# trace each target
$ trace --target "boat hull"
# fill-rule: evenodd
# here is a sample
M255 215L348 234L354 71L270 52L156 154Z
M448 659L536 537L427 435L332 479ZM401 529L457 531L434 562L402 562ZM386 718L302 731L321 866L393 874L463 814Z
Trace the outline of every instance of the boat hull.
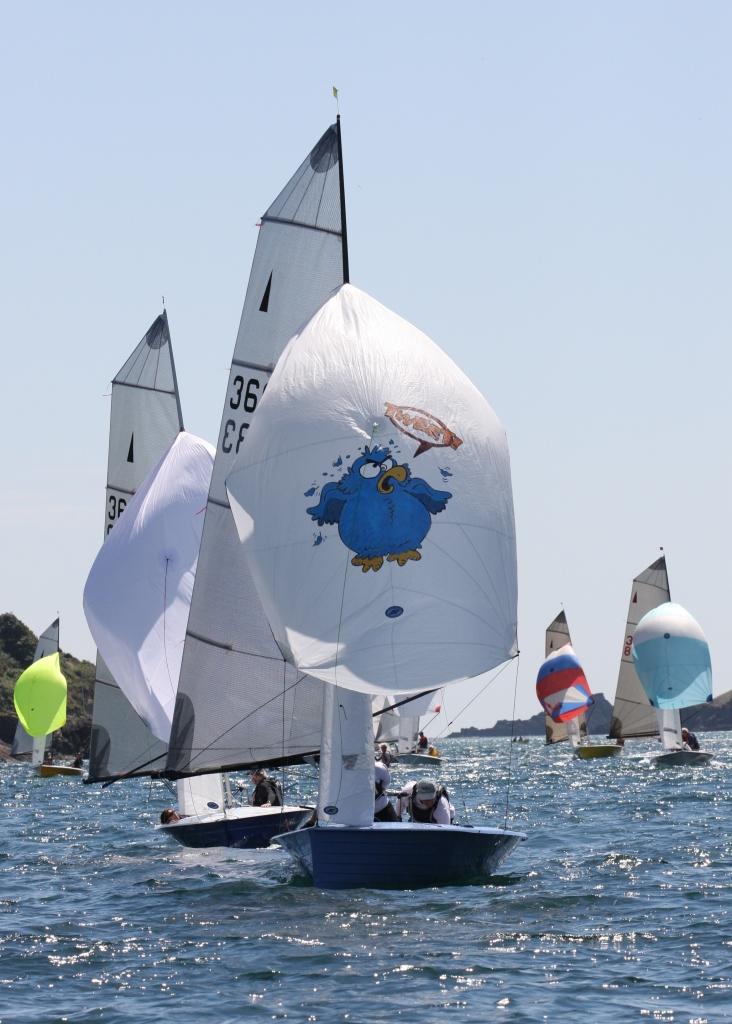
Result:
M589 759L611 757L619 756L622 752L623 748L616 744L588 744L574 749L574 756L580 759Z
M170 824L157 826L157 830L170 836L182 845L191 848L223 847L252 849L266 847L275 836L301 827L313 816L313 807L287 806L283 808L235 808L224 813L190 816Z
M704 751L680 750L675 750L654 757L654 762L657 767L696 766L708 763L714 756L712 753Z
M394 757L392 763L414 766L435 767L442 765L442 758L426 754L411 753L400 753Z
M69 765L41 764L36 767L36 771L39 776L45 778L61 776L72 777L81 777L84 773L84 769L73 767Z
M501 829L409 823L374 823L371 827L361 828L337 825L320 825L277 836L275 841L286 849L317 887L328 889L371 888L409 889L485 882L516 846L526 838L525 834Z

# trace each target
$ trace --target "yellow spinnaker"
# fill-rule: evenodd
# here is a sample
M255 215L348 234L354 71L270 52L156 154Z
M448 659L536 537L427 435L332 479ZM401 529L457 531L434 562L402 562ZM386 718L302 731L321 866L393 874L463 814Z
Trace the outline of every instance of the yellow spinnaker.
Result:
M62 727L66 723L67 682L60 668L59 654L57 652L36 661L19 676L14 689L14 704L19 719L28 734L33 737L44 736Z

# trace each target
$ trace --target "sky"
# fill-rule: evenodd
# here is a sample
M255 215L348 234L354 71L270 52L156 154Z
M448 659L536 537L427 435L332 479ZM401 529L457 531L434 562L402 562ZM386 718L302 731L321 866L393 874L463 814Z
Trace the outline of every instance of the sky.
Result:
M352 281L429 334L477 384L507 429L512 465L519 566L519 661L479 695L453 726L488 725L513 713L524 717L538 710L534 688L546 627L563 605L591 687L613 697L632 578L666 549L672 595L698 619L711 645L716 694L732 687L729 644L731 366L729 335L732 150L732 8L723 2L529 2L313 3L44 2L0 3L0 88L2 115L0 290L2 472L0 610L13 611L38 633L60 612L63 649L92 659L95 651L80 605L84 582L102 538L110 381L166 301L186 428L215 443L259 217L334 118L333 83L340 89ZM482 688L464 683L445 698L450 719Z

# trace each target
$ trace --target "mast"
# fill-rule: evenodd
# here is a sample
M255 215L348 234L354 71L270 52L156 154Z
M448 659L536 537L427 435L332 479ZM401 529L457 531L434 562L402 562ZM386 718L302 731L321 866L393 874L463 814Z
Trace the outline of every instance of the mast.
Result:
M346 211L344 177L342 146L341 125L340 114L337 114L336 123L336 129L338 156L340 200L341 222L342 261L343 267L343 283L350 283Z

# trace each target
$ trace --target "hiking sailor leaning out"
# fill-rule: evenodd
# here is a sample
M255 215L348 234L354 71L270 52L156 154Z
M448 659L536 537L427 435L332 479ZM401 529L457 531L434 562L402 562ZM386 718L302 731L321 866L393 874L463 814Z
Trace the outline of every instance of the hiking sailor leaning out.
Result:
M444 786L438 785L428 780L408 783L402 790L399 797L398 811L400 818L406 811L411 821L416 822L450 825L454 817L454 809L450 803L448 794Z

